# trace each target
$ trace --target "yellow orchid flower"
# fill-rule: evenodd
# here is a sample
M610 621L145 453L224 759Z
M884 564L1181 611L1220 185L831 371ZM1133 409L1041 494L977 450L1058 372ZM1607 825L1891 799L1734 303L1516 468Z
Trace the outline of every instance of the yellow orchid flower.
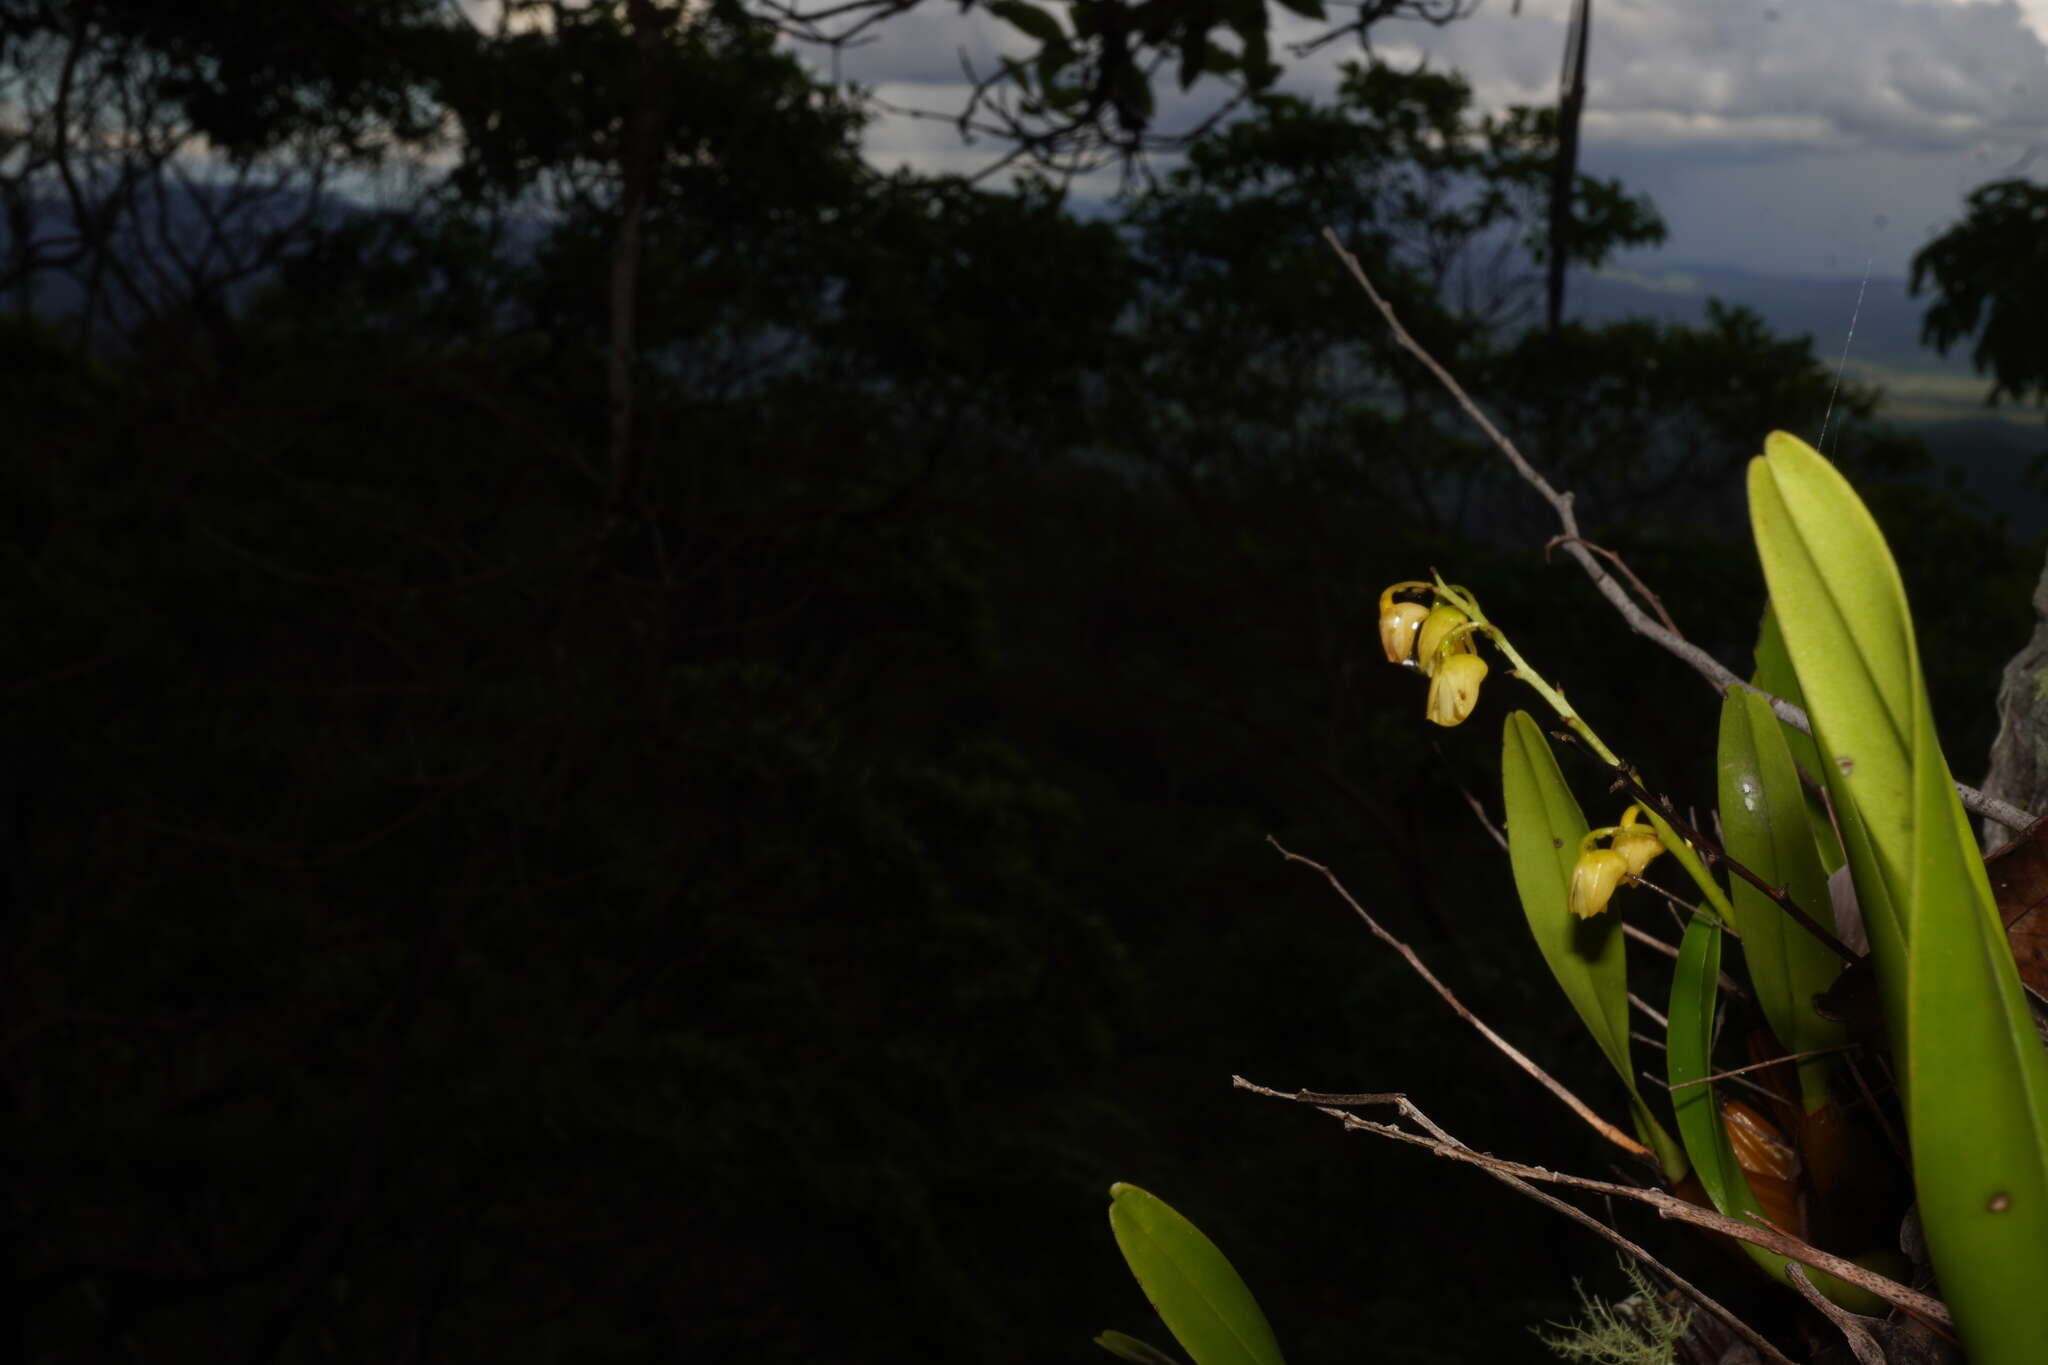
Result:
M1489 670L1485 661L1475 653L1453 652L1441 662L1432 676L1426 706L1427 719L1439 725L1449 727L1463 723L1475 706L1480 685Z
M1628 864L1623 855L1610 849L1584 849L1580 854L1573 868L1568 894L1568 907L1571 914L1583 920L1604 912L1614 892L1628 872Z

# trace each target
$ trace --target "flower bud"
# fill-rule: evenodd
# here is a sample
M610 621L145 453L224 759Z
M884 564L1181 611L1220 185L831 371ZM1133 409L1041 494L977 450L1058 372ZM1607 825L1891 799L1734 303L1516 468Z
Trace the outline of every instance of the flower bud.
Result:
M1437 724L1448 727L1458 725L1469 716L1475 705L1480 685L1489 670L1485 661L1475 653L1451 653L1432 676L1426 704L1427 719Z
M1473 654L1474 650L1469 638L1469 633L1451 638L1451 633L1471 620L1465 612L1441 602L1431 608L1421 625L1416 656L1418 664L1426 675L1434 677L1440 661L1438 655L1449 639L1448 651L1453 654Z
M1379 633L1384 652L1389 661L1396 664L1413 665L1418 632L1429 612L1422 604L1410 602L1397 602L1384 608L1379 619Z
M1635 823L1640 811L1640 806L1631 805L1622 817L1621 822L1610 842L1613 850L1624 857L1629 877L1639 877L1651 861L1664 851L1661 839L1652 827Z
M1589 918L1604 912L1613 893L1628 871L1627 861L1622 855L1610 849L1590 849L1581 852L1573 868L1568 894L1568 909L1576 918Z

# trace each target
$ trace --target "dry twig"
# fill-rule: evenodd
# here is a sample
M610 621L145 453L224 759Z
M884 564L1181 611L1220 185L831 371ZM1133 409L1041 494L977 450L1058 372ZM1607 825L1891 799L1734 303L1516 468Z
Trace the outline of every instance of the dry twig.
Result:
M1403 1095L1329 1095L1304 1091L1286 1094L1233 1075L1233 1086L1264 1096L1314 1104L1324 1112L1358 1126L1425 1147L1440 1155L1476 1165L1501 1182L1583 1225L1654 1270L1749 1342L1765 1360L1790 1365L1788 1358L1723 1305L1657 1260L1645 1249L1577 1207L1535 1187L1522 1177L1539 1169L1522 1167L1473 1151L1428 1118ZM1363 1104L1384 1103L1397 1105L1401 1113L1426 1130L1427 1136L1357 1118L1323 1101ZM1534 1178L1555 1178L1543 1172Z
M1750 1072L1821 1056L1856 1050L1860 1045L1852 1043L1844 1045L1789 1054L1672 1084L1666 1088L1673 1091L1716 1081L1740 1076Z
M1794 1264L1787 1267L1787 1278L1806 1301L1838 1328L1859 1365L1886 1365L1884 1352L1865 1326L1862 1318L1828 1300L1810 1281L1803 1266Z
M1679 957L1678 948L1624 920L1620 926L1625 936L1674 961ZM1721 991L1740 999L1749 1000L1749 993L1724 970L1718 973L1718 986ZM1641 885L1650 886L1655 884L1642 881Z
M1328 867L1284 848L1269 835L1268 842L1288 860L1318 871L1375 936L1399 953L1409 965L1449 1006L1514 1063L1550 1091L1601 1136L1635 1156L1654 1160L1654 1152L1593 1111L1587 1104L1470 1011L1449 988L1438 980L1407 945L1391 935L1369 914Z
M1233 1085L1264 1096L1312 1105L1352 1129L1406 1143L1462 1163L1540 1183L1557 1184L1648 1204L1663 1218L1685 1222L1744 1241L1847 1281L1943 1329L1951 1329L1954 1322L1944 1302L1822 1250L1760 1222L1745 1222L1691 1203L1663 1191L1586 1178L1508 1160L1472 1150L1439 1128L1402 1094L1340 1094L1308 1091L1284 1092L1233 1077ZM1358 1117L1338 1105L1390 1104L1427 1131L1419 1135L1394 1125Z

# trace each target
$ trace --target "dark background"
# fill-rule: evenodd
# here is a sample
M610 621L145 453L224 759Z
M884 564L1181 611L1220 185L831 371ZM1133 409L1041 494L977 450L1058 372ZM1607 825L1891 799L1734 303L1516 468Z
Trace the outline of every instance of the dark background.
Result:
M542 24L493 32L425 0L0 2L0 432L0 819L7 1184L22 1308L3 1353L29 1361L1082 1360L1107 1327L1164 1340L1104 1225L1108 1184L1129 1179L1176 1203L1227 1248L1297 1361L1537 1359L1528 1326L1572 1311L1572 1276L1620 1286L1606 1247L1482 1177L1229 1088L1232 1072L1283 1087L1404 1090L1467 1142L1541 1164L1606 1175L1609 1152L1464 1027L1270 838L1324 862L1496 1027L1618 1117L1617 1087L1529 950L1504 863L1462 793L1496 815L1500 723L1529 698L1497 675L1465 728L1426 725L1421 681L1380 659L1373 604L1383 585L1438 569L1463 584L1650 778L1685 801L1709 799L1714 693L1625 630L1573 565L1543 557L1550 516L1391 343L1314 234L1334 224L1436 349L1703 644L1744 671L1761 603L1739 481L1765 430L1817 431L1834 376L1810 345L1727 308L1706 321L1542 325L1537 263L1656 240L1655 206L1581 177L1563 243L1547 217L1556 120L1543 110L1482 124L1455 76L1360 66L1333 105L1260 97L1163 161L1147 143L1142 57L1207 62L1258 86L1262 6L1079 6L1099 23L1007 108L1022 166L1073 153L1149 170L1110 208L1079 214L1046 177L1013 189L872 171L859 156L859 109L784 55L774 6L524 8ZM1965 498L1852 386L1829 446L1877 508L1902 561L1953 766L1981 771L1999 665L2025 639L2039 550ZM1744 1302L1740 1271L1699 1260L1715 1291ZM1682 1263L1699 1255L1675 1231L1632 1225Z

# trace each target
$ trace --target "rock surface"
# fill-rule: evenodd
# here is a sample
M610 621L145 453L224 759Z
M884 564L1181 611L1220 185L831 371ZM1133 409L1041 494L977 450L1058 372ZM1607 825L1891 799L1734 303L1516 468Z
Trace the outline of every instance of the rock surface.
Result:
M2037 622L2032 637L2007 666L2003 674L1998 702L2001 723L1991 751L1989 772L1982 786L1984 791L2031 811L2048 810L2048 565L2044 570L2032 597ZM1987 818L1982 823L1983 848L1987 855L2007 843L2015 832Z

